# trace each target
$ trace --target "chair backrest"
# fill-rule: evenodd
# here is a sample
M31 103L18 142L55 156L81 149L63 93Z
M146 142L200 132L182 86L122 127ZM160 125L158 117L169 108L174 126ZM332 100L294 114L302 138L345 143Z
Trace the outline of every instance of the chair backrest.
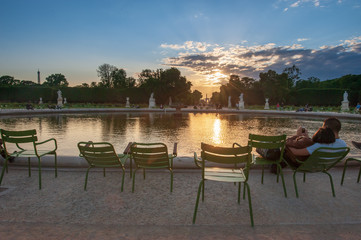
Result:
M253 148L264 149L279 149L280 151L280 156L279 161L282 161L283 157L284 150L286 142L286 135L282 135L270 136L263 135L249 134L249 138L248 145Z
M249 145L254 148L270 149L274 149L279 148L282 150L284 149L286 141L286 135L269 136L263 135L249 134Z
M78 144L78 148L80 152L80 156L86 159L86 160L89 164L90 165L94 167L119 167L121 164L119 158L116 153L112 144L105 142L79 142Z
M310 172L320 172L329 170L331 168L344 158L346 157L350 150L351 149L347 147L339 148L332 148L322 147L317 149L316 149L307 160L302 163L297 169L297 171Z
M2 129L0 129L1 133L1 137L3 141L3 142L12 143L32 143L38 140L36 135L36 131L35 129L22 131L9 131Z
M34 129L30 130L18 131L10 131L2 129L0 129L1 134L1 138L3 142L4 148L6 152L6 154L9 154L7 146L8 143L15 144L18 148L23 150L23 148L18 144L23 144L32 143L35 148L35 143L38 139L36 135L36 130Z
M131 157L134 161L137 167L144 168L169 168L170 166L168 151L167 147L165 144L161 143L136 143L136 142L131 145Z
M215 146L204 143L201 143L201 156L203 163L203 167L205 166L204 161L205 161L222 164L231 164L235 165L240 163L244 163L249 164L251 160L251 155L250 157L251 149L249 146L241 147L231 147L233 148L221 147Z

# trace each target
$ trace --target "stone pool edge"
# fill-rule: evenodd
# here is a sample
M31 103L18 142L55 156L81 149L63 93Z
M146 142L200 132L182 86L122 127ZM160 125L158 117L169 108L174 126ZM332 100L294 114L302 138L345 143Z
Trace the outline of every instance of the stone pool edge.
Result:
M109 112L113 113L142 112L159 112L157 113L177 112L174 108L158 109L154 108L137 108L139 109L131 108L87 108L77 109L37 109L33 110L19 109L0 109L0 116L19 116L26 115L49 114L57 114L80 113L100 113ZM245 109L241 110L231 109L201 109L183 108L178 112L184 113L232 113L243 114L241 113L250 114L260 114L289 116L322 117L337 117L343 119L354 119L361 120L361 114L344 113L332 112L299 112L291 111L269 110L251 110Z

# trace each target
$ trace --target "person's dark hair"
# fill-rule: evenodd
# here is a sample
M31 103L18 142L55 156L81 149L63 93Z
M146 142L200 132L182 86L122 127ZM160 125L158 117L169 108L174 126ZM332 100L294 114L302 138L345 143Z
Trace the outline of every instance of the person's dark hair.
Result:
M320 127L317 132L313 135L312 140L312 141L316 143L320 143L327 144L334 143L336 139L335 136L335 135L332 129L328 127Z
M334 117L329 117L331 118L327 118L324 122L323 127L327 127L332 129L334 132L338 133L341 129L341 123L338 119Z

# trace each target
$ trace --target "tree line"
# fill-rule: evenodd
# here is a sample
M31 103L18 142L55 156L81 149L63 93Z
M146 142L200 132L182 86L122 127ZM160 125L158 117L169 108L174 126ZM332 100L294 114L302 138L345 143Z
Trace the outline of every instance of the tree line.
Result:
M284 69L280 74L271 69L266 72L260 72L258 80L248 77L241 77L237 75L230 75L228 82L220 86L219 92L213 92L211 99L212 103L227 106L228 102L228 98L230 95L233 107L238 103L240 94L244 93L245 100L246 104L253 105L257 105L264 104L264 99L268 98L271 104L279 103L296 105L306 103L317 104L334 105L338 104L342 91L348 90L351 104L355 104L361 99L361 75L346 75L336 79L321 81L316 77L310 77L306 79L302 79L300 69L295 65ZM142 70L137 79L133 77L128 77L124 69L106 63L101 65L96 69L98 77L100 78L100 82L83 83L73 88L92 89L96 88L107 89L131 90L132 93L146 94L148 96L153 92L156 99L157 104L167 105L171 96L173 102L187 104L198 104L203 94L197 90L191 91L192 83L185 78L177 68L151 70L149 69ZM66 78L62 73L48 75L43 84L40 85L31 81L23 80L18 80L13 77L6 75L0 77L0 86L10 86L15 87L19 86L36 87L42 86L56 88L66 88L69 84Z
M251 105L258 104L264 104L266 98L268 98L271 104L301 104L305 103L333 105L339 103L339 99L343 96L338 92L348 91L351 99L349 99L352 105L361 100L361 75L346 75L335 79L323 81L316 77L310 77L306 79L301 79L301 71L296 65L284 69L281 74L271 70L259 73L259 81L249 77L241 77L237 75L231 75L227 83L220 86L220 92L213 92L211 101L217 104L228 105L228 97L231 96L233 106L238 103L240 94L244 92L245 102ZM317 95L318 92L320 96L324 94L329 101L322 100L312 95Z
M92 82L91 84L83 83L74 88L91 88L114 89L139 89L139 93L149 95L153 92L156 99L156 103L166 105L169 103L170 98L172 99L172 103L176 104L180 103L185 104L197 104L202 97L202 93L197 90L191 91L192 83L185 78L177 68L151 70L147 69L143 70L138 76L138 80L132 77L128 77L125 70L109 64L102 64L96 69L100 82ZM68 87L69 84L64 75L60 74L50 74L44 83L40 85L31 81L25 81L15 80L14 77L8 76L4 76L0 77L0 86L11 86L15 87L20 86L26 86L37 87L41 86L59 88Z

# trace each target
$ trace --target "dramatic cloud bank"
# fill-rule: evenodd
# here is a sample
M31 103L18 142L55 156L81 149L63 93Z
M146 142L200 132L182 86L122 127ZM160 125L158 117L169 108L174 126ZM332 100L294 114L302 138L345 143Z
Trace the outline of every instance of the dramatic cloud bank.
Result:
M238 75L242 77L246 76L258 79L259 72L264 72L270 69L274 70L278 72L282 72L284 68L292 66L294 64L299 67L302 73L301 78L306 79L312 76L317 77L323 80L339 77L348 74L361 74L361 36L348 40L342 40L340 45L332 46L323 46L318 49L305 49L301 44L296 44L289 46L277 46L273 43L262 45L253 46L233 45L221 46L216 44L212 44L188 41L182 45L166 44L162 44L161 47L170 51L178 51L172 53L178 56L165 58L163 61L165 65L174 67L185 68L199 75L205 76L203 84L214 84L214 79L208 78L213 74L217 74L220 83L227 80L228 76L232 74ZM305 41L309 39L299 39L298 42Z

